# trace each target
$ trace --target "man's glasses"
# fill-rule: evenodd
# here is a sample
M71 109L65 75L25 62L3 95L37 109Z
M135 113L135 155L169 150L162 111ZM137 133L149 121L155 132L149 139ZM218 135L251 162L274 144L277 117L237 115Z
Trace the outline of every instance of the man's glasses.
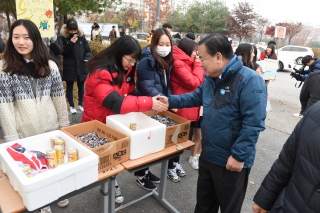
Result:
M138 61L134 60L133 60L126 58L126 56L123 57L128 61L129 64L134 64Z

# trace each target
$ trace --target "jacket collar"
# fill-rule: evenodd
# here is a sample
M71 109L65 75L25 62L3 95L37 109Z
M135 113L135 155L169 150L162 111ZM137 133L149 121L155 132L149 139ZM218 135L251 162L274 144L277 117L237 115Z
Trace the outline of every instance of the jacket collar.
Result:
M61 29L60 31L60 35L65 38L68 38L69 36L69 32L68 32L66 24L64 24ZM78 36L81 37L84 35L82 30L78 27Z
M195 59L193 59L189 56L182 50L178 47L177 46L173 46L173 54L174 60L180 60L184 62L186 64L190 66L193 64L194 60Z

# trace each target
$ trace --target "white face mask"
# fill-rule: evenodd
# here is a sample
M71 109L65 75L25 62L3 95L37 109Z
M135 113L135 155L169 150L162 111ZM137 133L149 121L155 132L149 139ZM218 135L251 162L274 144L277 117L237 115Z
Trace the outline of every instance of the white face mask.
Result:
M171 51L171 47L163 46L157 46L156 51L158 55L162 57L166 57Z

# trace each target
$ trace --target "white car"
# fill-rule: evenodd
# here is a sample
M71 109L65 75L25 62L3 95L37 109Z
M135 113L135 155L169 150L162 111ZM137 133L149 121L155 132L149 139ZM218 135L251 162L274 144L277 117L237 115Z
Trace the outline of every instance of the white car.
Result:
M291 59L292 61L296 61L297 64L301 65L302 63L302 58L307 55L312 55L310 56L314 57L314 54L312 48L299 46L298 46L289 45L285 46L276 50L275 51L280 59L280 57L287 57Z

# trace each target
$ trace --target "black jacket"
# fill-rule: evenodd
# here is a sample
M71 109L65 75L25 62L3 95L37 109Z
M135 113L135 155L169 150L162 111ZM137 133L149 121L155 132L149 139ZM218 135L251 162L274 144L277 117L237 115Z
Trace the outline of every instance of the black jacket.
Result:
M0 53L4 52L5 48L5 44L0 36Z
M52 38L46 37L42 38L43 41L47 47L50 55L54 60L57 63L61 77L62 77L63 73L62 72L62 63L60 58L60 54L61 56L63 52L63 46L61 37L58 33L56 36L57 37L50 37Z
M302 109L300 110L305 111L310 108L313 104L320 100L320 71L315 71L317 72L311 72L308 77L305 81L300 93L300 100L302 108Z
M62 80L67 81L85 81L88 74L88 69L87 71L86 63L91 57L91 51L88 43L85 36L80 28L78 28L78 39L76 43L69 42L71 38L67 30L66 25L64 25L60 32L62 40L63 46L63 76Z
M266 210L270 210L270 213L320 213L320 125L320 102L317 102L310 108L297 125L285 144L278 158L273 165L253 199L259 206Z

